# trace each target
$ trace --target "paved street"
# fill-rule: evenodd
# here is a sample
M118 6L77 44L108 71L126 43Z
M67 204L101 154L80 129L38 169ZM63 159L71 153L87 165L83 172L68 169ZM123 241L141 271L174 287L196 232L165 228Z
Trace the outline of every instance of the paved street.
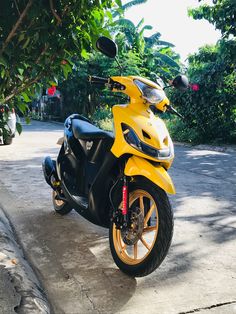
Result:
M63 132L63 125L32 121L32 125L24 125L22 135L15 138L11 146L0 146L0 205L8 214L27 255L41 281L56 314L98 314L120 313L125 314L177 314L184 313L217 314L236 313L236 152L221 152L195 149L176 145L176 158L170 173L176 186L177 194L170 199L175 213L175 228L172 246L167 257L159 269L147 277L134 279L123 275L113 262L109 249L107 230L93 225L74 212L62 217L53 212L50 187L44 182L41 166L44 155L56 156L59 148L56 142Z

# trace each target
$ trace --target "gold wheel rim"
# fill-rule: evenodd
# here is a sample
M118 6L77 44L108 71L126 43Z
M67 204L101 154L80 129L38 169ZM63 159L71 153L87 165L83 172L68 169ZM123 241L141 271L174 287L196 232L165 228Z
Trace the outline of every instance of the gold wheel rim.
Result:
M113 224L113 241L115 250L120 259L125 263L131 265L135 265L141 263L151 252L156 240L158 233L158 227L159 223L158 210L157 206L154 200L150 194L143 190L139 189L134 191L129 194L129 207L131 207L134 203L139 204L139 207L144 216L144 226L143 231L140 237L136 243L132 245L128 245L123 242L121 231L117 229L115 224ZM148 209L144 204L146 200L150 200L149 201ZM122 201L119 207L122 208Z
M59 207L63 205L64 203L64 201L57 199L56 198L56 197L58 193L54 190L53 190L52 194L53 192L53 198L55 205Z

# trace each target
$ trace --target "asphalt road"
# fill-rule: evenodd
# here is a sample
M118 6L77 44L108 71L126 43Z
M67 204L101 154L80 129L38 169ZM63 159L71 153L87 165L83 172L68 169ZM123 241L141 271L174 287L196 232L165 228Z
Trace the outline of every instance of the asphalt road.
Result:
M17 234L47 293L49 299L56 314L90 313L97 314L119 313L126 314L172 314L189 313L198 312L202 314L209 313L236 313L236 151L223 153L209 150L201 150L180 146L176 146L176 158L170 173L176 186L177 194L170 199L175 213L175 228L172 246L167 257L159 269L147 277L135 279L125 276L115 265L110 254L107 230L90 224L73 211L63 218L53 213L50 188L44 181L41 166L44 155L56 156L59 148L56 142L63 132L63 126L33 121L31 125L24 125L23 135L15 137L12 146L0 146L0 203L7 212L16 230Z

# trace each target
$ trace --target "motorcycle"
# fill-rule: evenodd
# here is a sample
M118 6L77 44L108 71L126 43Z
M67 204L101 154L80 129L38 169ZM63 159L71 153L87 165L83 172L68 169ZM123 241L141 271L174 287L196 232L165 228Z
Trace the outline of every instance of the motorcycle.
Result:
M160 83L155 83L145 78L134 76L115 76L108 78L89 76L90 83L105 86L114 92L121 92L129 96L130 102L124 105L115 105L112 109L114 120L114 134L100 129L94 125L86 118L78 114L72 114L66 120L64 126L64 136L57 160L52 160L48 155L43 162L43 170L46 182L51 186L54 209L59 214L64 215L74 209L89 221L97 225L109 228L109 240L111 253L116 264L124 273L136 277L146 276L155 270L162 262L166 256L171 243L173 231L173 216L171 206L167 194L175 194L175 187L167 171L171 167L174 157L174 150L172 141L164 122L153 113L154 109L160 112L169 111L178 114L176 110L172 107ZM96 44L98 50L108 57L116 58L117 52L117 46L113 41L105 37L100 37ZM187 77L179 75L172 82L171 86L182 89L188 86Z

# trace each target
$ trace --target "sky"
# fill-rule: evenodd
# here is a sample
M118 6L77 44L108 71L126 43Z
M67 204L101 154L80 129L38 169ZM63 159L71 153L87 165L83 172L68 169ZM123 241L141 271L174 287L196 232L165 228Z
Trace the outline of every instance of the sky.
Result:
M213 25L205 20L195 20L187 15L187 10L188 8L200 6L198 0L148 0L147 3L135 6L126 11L126 17L134 22L135 26L144 17L145 23L143 24L153 26L153 30L145 33L146 37L156 32L161 32L161 40L168 41L175 45L175 51L180 54L182 62L184 62L188 55L197 51L198 48L206 44L215 44L220 37L220 32L215 30ZM209 0L205 0L201 3L213 3ZM127 1L123 1L125 4Z

